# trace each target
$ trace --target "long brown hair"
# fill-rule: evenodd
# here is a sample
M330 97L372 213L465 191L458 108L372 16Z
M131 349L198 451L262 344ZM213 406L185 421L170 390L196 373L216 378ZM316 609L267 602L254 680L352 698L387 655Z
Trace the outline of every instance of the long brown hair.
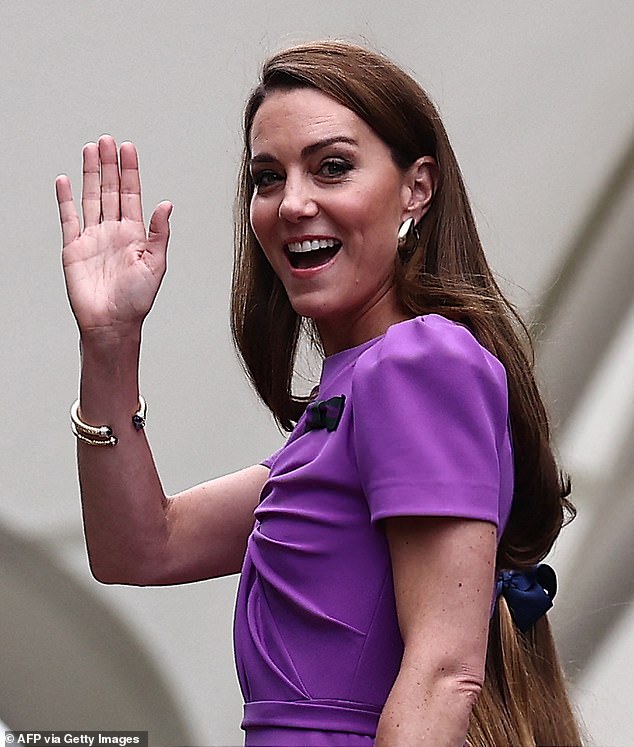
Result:
M403 312L409 316L435 312L469 326L476 338L504 364L508 376L510 418L515 460L515 485L511 514L498 548L497 568L526 569L544 559L565 522L575 511L567 497L571 488L557 468L550 441L548 417L534 379L532 349L527 328L499 288L485 258L458 163L437 110L421 87L407 74L384 56L348 43L328 41L296 46L274 55L263 67L261 82L246 103L244 119L245 143L236 204L235 258L232 299L232 327L235 343L251 382L283 428L290 430L305 408L308 399L293 394L292 387L295 359L303 330L315 331L293 311L282 285L265 258L249 223L249 207L254 188L248 172L250 130L257 110L269 92L281 88L312 87L322 91L366 121L390 149L395 163L403 170L424 154L435 157L440 174L431 207L418 226L419 239L412 257L405 263L396 258L395 281ZM474 708L468 742L472 745L572 745L580 742L546 619L540 620L531 634L521 634L510 621L502 599L491 622L484 691Z

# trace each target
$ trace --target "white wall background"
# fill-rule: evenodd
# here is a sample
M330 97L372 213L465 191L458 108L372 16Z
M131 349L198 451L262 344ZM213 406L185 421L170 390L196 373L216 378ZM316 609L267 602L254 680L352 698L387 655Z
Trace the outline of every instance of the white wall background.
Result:
M344 37L383 50L415 75L439 105L462 166L491 262L515 301L529 313L554 275L564 250L622 152L631 132L634 8L631 2L578 0L517 2L513 0L400 2L203 1L3 2L0 6L0 195L0 338L2 345L0 376L0 526L4 538L0 574L0 650L13 669L0 670L0 718L12 728L150 728L152 744L239 745L240 700L232 665L231 622L235 578L167 590L100 587L89 577L83 547L72 438L66 414L77 387L77 334L64 296L53 182L57 173L68 172L79 194L81 146L105 132L136 142L140 152L146 214L162 198L174 201L169 272L145 331L141 387L150 405L149 435L167 492L260 460L279 444L282 438L245 383L230 344L227 313L231 262L232 201L241 137L241 107L264 57L284 45L321 37ZM629 745L634 726L629 706L634 688L620 661L631 660L634 617L630 608L579 682L575 692L596 745ZM592 448L573 437L567 439L569 463L578 465ZM575 534L583 529L583 517L561 545L562 565L576 551ZM566 608L566 586L562 587L561 631L584 610ZM619 384L631 391L631 368ZM592 412L580 414L592 434ZM583 516L583 489L577 498Z

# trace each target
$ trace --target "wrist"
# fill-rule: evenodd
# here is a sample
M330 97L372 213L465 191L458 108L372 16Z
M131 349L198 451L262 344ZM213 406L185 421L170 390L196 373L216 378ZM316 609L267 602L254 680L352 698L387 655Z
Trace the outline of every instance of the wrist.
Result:
M101 415L100 411L92 413L93 407L99 407L105 399L110 404L104 414L109 414L109 408L116 402L126 411L137 403L141 337L140 329L135 332L131 330L129 336L93 333L81 336L80 341L81 374L80 379L80 396L83 408L87 408L86 413L90 418Z
M81 332L79 342L81 360L83 365L91 361L109 368L115 366L119 368L126 359L131 365L138 365L141 340L141 329L140 325L136 327L121 328L100 328Z

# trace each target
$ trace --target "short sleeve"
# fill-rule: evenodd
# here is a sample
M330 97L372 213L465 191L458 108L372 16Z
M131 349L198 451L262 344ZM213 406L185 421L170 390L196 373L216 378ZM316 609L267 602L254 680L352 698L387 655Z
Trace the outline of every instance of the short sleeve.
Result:
M393 516L417 515L450 516L485 520L499 525L501 492L508 489L508 473L511 467L506 374L501 363L477 342L467 328L436 315L427 315L392 326L378 343L359 357L353 374L352 389L355 451L363 488L373 521Z

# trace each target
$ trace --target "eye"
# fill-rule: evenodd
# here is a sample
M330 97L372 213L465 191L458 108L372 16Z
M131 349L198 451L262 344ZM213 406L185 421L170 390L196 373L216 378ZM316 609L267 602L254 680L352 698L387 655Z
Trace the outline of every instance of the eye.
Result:
M343 176L353 168L351 163L343 159L338 158L336 159L331 158L331 159L326 160L321 163L318 171L319 175L329 178L335 178Z
M262 190L273 185L282 179L281 175L274 171L269 169L264 169L259 171L252 173L252 179L254 184L258 190Z

